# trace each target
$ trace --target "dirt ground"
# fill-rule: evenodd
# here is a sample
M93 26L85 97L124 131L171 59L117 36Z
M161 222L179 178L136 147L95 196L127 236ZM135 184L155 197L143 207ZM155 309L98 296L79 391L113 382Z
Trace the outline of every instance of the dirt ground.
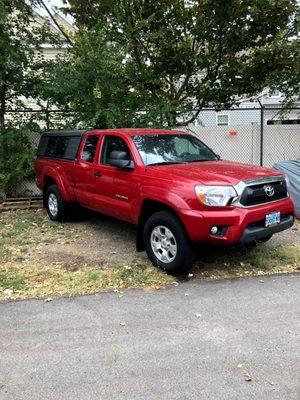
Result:
M122 265L130 263L134 261L144 263L148 260L145 252L137 253L135 247L135 237L136 233L135 226L112 218L85 210L81 210L66 223L74 225L78 230L76 241L68 243L64 242L60 243L48 244L46 253L44 244L38 247L37 252L40 253L40 259L45 261L46 264L59 263L65 263L77 265L90 265L96 263L104 267L110 267Z
M133 262L145 264L149 262L145 252L136 252L135 243L135 237L136 233L135 226L112 218L85 210L81 210L67 223L75 226L78 230L77 238L75 242L70 242L62 241L61 243L49 244L39 244L37 248L30 250L39 255L39 259L47 264L68 264L69 268L73 265L75 269L79 265L101 265L102 268L123 265ZM300 222L297 222L291 230L285 231L274 236L268 243L259 245L270 248L282 245L296 244L300 244ZM224 251L228 253L236 251L232 248L227 249L215 247L204 247L199 246L196 250L196 265L201 263L203 256L206 260L209 254L211 258L212 248L214 257L217 264L219 259L223 260Z

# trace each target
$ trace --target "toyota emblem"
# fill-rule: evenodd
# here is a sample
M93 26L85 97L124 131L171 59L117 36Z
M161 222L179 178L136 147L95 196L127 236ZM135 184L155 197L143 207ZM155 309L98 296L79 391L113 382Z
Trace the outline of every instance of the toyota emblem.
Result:
M271 185L267 186L264 189L265 192L267 196L271 197L274 196L275 191L273 186L269 186Z

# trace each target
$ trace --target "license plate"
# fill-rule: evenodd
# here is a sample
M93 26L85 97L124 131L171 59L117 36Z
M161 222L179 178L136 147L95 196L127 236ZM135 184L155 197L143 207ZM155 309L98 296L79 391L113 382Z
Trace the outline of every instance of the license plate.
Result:
M265 218L265 227L268 227L279 224L280 222L280 212L272 212L274 213L267 214Z

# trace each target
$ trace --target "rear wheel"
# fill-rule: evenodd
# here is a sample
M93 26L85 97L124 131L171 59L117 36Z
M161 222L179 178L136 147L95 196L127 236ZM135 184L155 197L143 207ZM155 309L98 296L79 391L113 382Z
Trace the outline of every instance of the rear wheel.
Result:
M59 221L61 222L64 218L66 214L67 203L64 201L57 186L58 185L52 185L47 189L45 202L46 204L46 208L50 219L54 221Z
M193 264L192 252L188 237L182 224L170 211L161 211L152 215L147 221L144 227L143 237L147 255L154 265L159 267L170 273L175 273L186 272Z

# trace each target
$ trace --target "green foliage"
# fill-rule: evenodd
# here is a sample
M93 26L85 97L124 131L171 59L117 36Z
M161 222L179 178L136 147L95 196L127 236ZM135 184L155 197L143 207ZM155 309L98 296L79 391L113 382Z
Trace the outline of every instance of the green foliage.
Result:
M19 185L24 179L32 179L34 175L34 151L30 139L30 134L38 129L37 125L33 123L28 123L17 129L10 125L8 125L0 131L0 195L6 194L8 196L12 196Z
M22 106L21 96L27 97L34 97L37 93L37 88L41 86L43 79L41 72L45 62L42 55L41 48L41 44L45 42L57 43L58 39L56 35L51 33L49 29L49 24L40 20L36 22L37 17L32 8L38 3L34 0L22 1L24 0L0 0L0 124L2 127L5 123L5 114L11 107Z
M177 125L190 123L198 116L192 109L199 110L206 106L229 107L243 97L255 97L270 83L278 85L289 75L296 71L299 60L299 42L291 39L296 31L297 4L295 0L191 0L166 0L162 1L146 0L71 0L65 10L73 16L78 30L74 38L74 47L66 59L61 59L49 73L47 95L60 105L68 103L70 108L79 112L85 122L103 127L157 125Z

